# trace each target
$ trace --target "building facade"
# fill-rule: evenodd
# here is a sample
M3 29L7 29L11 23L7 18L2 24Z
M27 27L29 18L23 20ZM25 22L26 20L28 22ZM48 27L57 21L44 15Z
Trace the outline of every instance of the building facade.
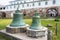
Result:
M43 14L45 17L48 16L54 17L55 16L59 16L60 14L60 2L59 4L60 0L16 0L14 1L10 1L10 4L2 7L0 7L0 17L11 18L13 17L13 13L14 13L18 6L19 4L19 11L20 9L25 17L27 15L32 16L33 14L35 9L36 10L37 10L41 17Z

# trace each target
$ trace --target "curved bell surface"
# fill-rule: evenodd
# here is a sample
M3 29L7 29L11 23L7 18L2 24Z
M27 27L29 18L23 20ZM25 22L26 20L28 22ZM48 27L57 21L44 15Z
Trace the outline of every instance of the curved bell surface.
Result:
M32 24L30 28L31 29L37 30L40 24L40 17L38 13L36 12L34 12L34 15L32 19Z
M15 27L21 26L25 26L25 24L23 20L23 13L22 13L18 10L16 10L15 14L13 16L13 20L11 24L10 25L10 26Z

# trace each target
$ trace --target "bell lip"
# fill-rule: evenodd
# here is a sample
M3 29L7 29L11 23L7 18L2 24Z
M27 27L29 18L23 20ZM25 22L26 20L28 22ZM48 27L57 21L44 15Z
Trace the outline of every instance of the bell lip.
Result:
M45 27L41 27L44 29L36 29L38 30L31 29L28 27L27 26L27 30L34 31L46 31L48 29Z
M27 24L25 26L21 26L15 27L8 25L7 26L7 27L12 28L22 28L30 26Z

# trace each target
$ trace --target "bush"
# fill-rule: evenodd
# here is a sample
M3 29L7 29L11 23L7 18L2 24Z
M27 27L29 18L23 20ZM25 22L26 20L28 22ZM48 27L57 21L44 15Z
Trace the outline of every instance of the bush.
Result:
M53 20L57 22L60 20L58 19Z

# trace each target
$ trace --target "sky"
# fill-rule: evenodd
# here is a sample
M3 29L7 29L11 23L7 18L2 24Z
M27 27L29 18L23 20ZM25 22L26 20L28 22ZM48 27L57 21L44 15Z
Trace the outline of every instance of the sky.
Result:
M9 4L9 1L14 1L12 0L0 0L0 5L5 5Z

